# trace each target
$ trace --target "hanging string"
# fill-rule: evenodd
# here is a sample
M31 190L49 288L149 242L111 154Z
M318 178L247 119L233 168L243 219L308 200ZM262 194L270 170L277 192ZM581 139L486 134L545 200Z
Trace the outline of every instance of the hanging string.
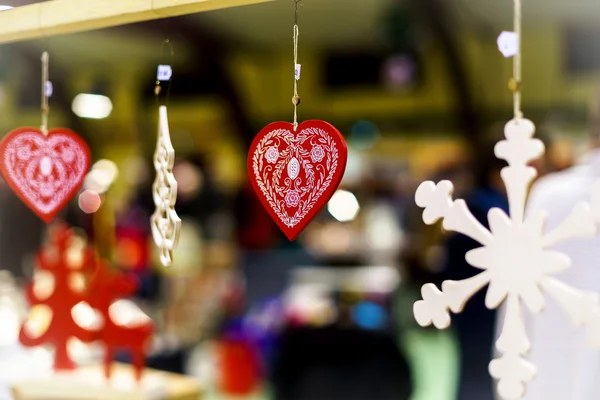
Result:
M52 94L52 85L49 79L49 54L47 50L44 50L41 57L42 68L41 77L41 125L40 129L45 137L48 132L49 100L49 98ZM43 6L41 3L38 7L38 25L43 42L44 48L48 48L48 40L42 27L42 16Z
M522 19L521 0L514 0L514 29L518 42L517 53L514 57L513 62L513 78L511 81L511 89L513 92L514 119L518 119L523 117L523 113L521 109L521 97L522 63L522 57L521 46L522 42L521 38L522 30Z
M44 135L47 135L48 131L48 120L49 108L48 99L51 91L49 83L49 56L48 52L44 51L41 58L42 66L41 89L41 118L42 122L41 126L41 130Z
M300 98L298 94L297 82L299 78L298 63L298 39L299 35L298 22L298 7L300 0L294 0L295 10L294 20L293 35L294 57L294 91L292 101L294 108L293 126L295 131L298 125L297 118L297 108L300 103Z
M157 71L157 76L155 90L157 105L159 105L159 99L162 92L161 81L167 81L168 83L166 92L165 96L164 105L167 105L169 100L172 83L172 71L171 66L167 64L168 65L159 65L159 71ZM169 55L171 59L174 57L174 48L172 44L168 38L163 41L161 45L161 57L165 56L164 55L165 45L169 47ZM162 80L159 75L161 68L165 68L169 71L169 75L168 79Z

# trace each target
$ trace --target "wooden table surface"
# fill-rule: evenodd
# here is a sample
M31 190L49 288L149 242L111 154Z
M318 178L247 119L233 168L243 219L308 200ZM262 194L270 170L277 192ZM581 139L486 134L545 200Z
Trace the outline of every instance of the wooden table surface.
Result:
M145 369L141 384L142 388L133 388L129 390L119 390L105 384L101 384L101 366L81 367L75 374L67 376L58 374L52 378L22 381L12 387L14 400L131 400L203 400L204 392L198 381L191 377L149 369ZM132 372L129 365L115 363L113 370L113 378L130 380ZM164 390L164 395L159 394Z

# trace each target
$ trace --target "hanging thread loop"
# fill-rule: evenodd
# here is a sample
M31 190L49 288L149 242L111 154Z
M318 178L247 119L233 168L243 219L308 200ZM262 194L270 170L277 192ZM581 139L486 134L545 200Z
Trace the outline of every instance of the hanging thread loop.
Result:
M298 40L299 36L298 19L298 7L301 0L294 0L294 6L295 4L294 13L293 42L294 50L294 90L292 100L294 106L293 125L295 131L298 125L297 118L297 108L300 103L300 98L298 94L298 82L300 74L300 67L298 63Z
M519 119L523 117L523 113L521 109L522 67L522 54L521 50L522 40L521 38L522 34L522 7L521 0L514 0L514 29L517 36L518 43L517 52L513 59L513 77L509 83L509 87L513 94L514 119Z
M160 95L162 92L161 82L168 82L167 91L166 90L164 105L167 105L169 99L172 82L172 70L171 65L167 64L159 64L158 66L157 73L155 90L154 90L158 105ZM168 46L169 52L169 57L172 59L174 56L174 48L170 40L167 38L162 42L161 47L161 58L164 57L165 46Z
M44 51L41 58L42 66L41 89L41 129L42 133L46 136L48 132L48 122L49 108L48 99L51 94L51 85L49 79L49 56L48 52Z

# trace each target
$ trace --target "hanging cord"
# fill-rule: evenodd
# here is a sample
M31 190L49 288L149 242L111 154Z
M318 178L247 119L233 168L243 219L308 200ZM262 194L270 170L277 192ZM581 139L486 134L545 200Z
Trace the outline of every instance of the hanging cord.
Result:
M521 38L522 30L522 19L521 0L514 0L514 29L517 36L518 44L517 53L514 57L513 62L513 78L510 83L510 88L513 92L514 119L518 119L523 117L523 113L521 109L522 65L522 53L521 48L522 42Z
M162 68L168 67L170 75L167 81L168 83L166 92L165 96L164 105L168 105L172 83L172 71L171 67L168 63L167 65L159 65L159 72L157 72L157 76L155 90L156 99L157 105L161 105L159 100L161 92L162 94L161 80L158 75L162 66ZM165 45L167 45L169 49L169 55L171 59L174 57L174 48L172 44L168 38L163 41L161 48L161 58L164 54Z
M42 66L41 93L41 121L42 119L41 130L45 137L48 132L48 121L49 107L48 100L51 89L49 87L49 56L48 52L44 51L41 58Z
M40 129L45 137L48 133L49 100L49 98L52 94L52 85L49 79L49 55L48 51L44 50L41 57L42 68L41 79L41 125ZM42 13L43 7L41 3L38 7L38 25L43 41L44 48L48 48L48 41L44 31L42 28Z
M294 0L295 9L294 20L293 35L294 57L294 92L292 102L294 106L294 110L293 125L295 131L298 125L297 118L297 108L300 103L300 98L298 94L297 82L298 82L300 72L298 69L298 39L299 35L298 22L298 6L301 0Z

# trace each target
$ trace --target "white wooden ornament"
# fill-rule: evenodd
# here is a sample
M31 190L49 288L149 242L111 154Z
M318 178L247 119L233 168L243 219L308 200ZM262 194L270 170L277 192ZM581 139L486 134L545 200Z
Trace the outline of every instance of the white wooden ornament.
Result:
M154 164L156 172L156 176L153 186L153 199L156 207L155 211L151 217L151 227L153 238L157 246L160 250L160 261L165 266L171 265L173 258L173 251L177 245L179 239L181 227L181 220L175 210L175 206L177 194L177 182L173 173L175 157L175 152L171 142L169 130L166 106L159 106L159 121L157 145L154 155Z
M590 345L600 346L600 309L598 295L571 287L551 276L572 267L568 255L548 249L556 244L574 238L593 237L596 233L600 215L592 210L600 210L600 184L591 188L591 205L585 201L577 204L565 220L554 230L546 232L544 226L546 214L540 213L524 216L528 188L538 172L527 164L542 155L545 148L540 140L533 138L535 128L531 120L515 119L505 125L505 139L495 146L495 155L509 164L501 172L509 202L510 217L501 209L493 208L488 212L489 231L468 210L465 200L452 200L453 184L449 181L442 181L436 184L430 181L423 182L418 188L415 197L417 205L424 208L423 219L426 224L432 224L441 219L446 230L462 233L479 242L482 246L466 253L466 262L483 272L464 280L443 282L440 290L433 284L426 284L421 288L422 299L414 304L414 316L420 326L434 325L438 329L448 328L451 321L449 312L459 313L470 298L487 284L488 288L485 303L488 308L495 309L506 301L506 314L500 336L496 343L500 356L489 363L490 375L498 380L498 392L504 400L522 399L527 384L536 374L536 367L524 358L530 347L522 316L521 301L532 313L539 313L543 308L545 300L542 291L554 298L576 326L586 325Z

